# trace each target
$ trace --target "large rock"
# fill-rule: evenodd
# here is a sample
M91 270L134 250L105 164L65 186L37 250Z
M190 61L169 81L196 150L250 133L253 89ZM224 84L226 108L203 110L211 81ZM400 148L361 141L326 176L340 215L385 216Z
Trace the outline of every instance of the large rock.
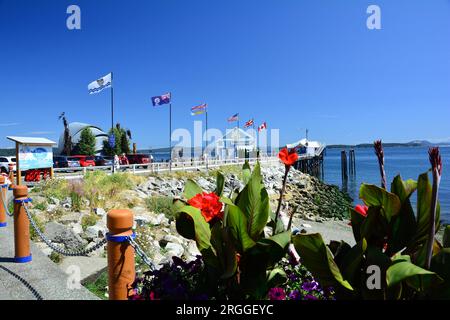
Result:
M85 232L84 234L85 238L89 240L93 240L99 238L104 238L106 234L106 230L104 227L97 224L96 225L87 227Z
M59 223L55 222L48 222L45 227L45 231L44 235L53 242L63 244L69 250L74 250L79 249L84 246L87 242L84 240L69 227Z
M167 252L165 256L168 258L175 256L180 257L183 255L184 251L184 250L183 246L177 243L175 243L169 242L165 247L165 248Z

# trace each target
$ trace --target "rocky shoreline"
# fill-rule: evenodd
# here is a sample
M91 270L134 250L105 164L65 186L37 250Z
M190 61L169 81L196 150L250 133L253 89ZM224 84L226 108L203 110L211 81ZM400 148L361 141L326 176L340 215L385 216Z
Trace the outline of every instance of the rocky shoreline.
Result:
M199 254L194 242L183 238L176 231L174 219L168 208L151 207L148 200L154 198L159 201L167 199L170 204L172 198L181 197L185 182L189 178L194 179L204 191L213 191L216 185L214 172L197 171L188 173L176 173L161 175L155 175L144 178L131 189L122 191L119 196L121 203L125 203L134 212L137 237L137 241L151 259L158 265L169 262L175 256L183 258L189 261ZM63 246L66 250L74 250L81 247L86 248L92 247L104 238L106 234L106 212L108 208L97 208L93 210L85 209L74 213L71 198L61 199L45 197L38 193L31 193L34 199L32 213L36 218L48 239ZM346 220L348 216L348 210L352 200L335 186L326 185L314 177L293 170L289 173L286 196L282 210L286 215L294 211L293 225L300 229L312 227L305 222L324 224L332 223L336 220ZM262 169L263 179L271 200L274 211L278 200L284 172L284 165L263 165ZM245 187L240 178L240 168L233 170L224 167L225 183L224 193L229 194L233 189ZM33 238L48 256L54 255L49 248L36 237ZM89 254L99 258L105 258L104 248ZM58 262L66 258L58 257ZM89 223L89 219L94 220Z

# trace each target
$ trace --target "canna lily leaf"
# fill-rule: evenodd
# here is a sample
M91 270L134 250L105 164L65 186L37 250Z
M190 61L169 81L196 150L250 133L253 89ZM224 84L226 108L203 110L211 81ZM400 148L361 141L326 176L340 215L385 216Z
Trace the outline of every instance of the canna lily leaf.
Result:
M242 171L242 179L245 186L250 180L251 174L251 168L248 161L246 161L243 166Z
M316 233L316 234L297 235L292 238L295 248L301 257L303 263L306 267L319 281L324 286L333 286L340 285L349 290L353 290L352 286L344 279L339 268L333 259L332 254L324 242L320 234Z
M191 179L188 179L185 184L183 195L185 199L189 200L193 198L196 195L203 192L203 190L198 186L196 182Z
M429 181L428 172L419 175L418 184L417 191L418 189L417 200L417 228L416 235L414 239L415 242L420 244L427 240L430 223L431 206L432 194L432 187ZM436 218L435 222L436 226L436 230L439 230L440 220L440 206L439 201L436 208Z
M199 251L205 250L211 248L211 232L210 227L202 215L200 210L194 207L190 206L185 206L179 210L179 214L176 223L176 227L178 232L184 237L191 239L195 239Z
M237 201L237 205L245 215L247 219L247 232L254 241L257 241L261 236L263 230L267 223L270 212L270 206L268 193L262 184L262 179L259 162L255 167L249 181L242 191Z
M227 225L230 229L230 231L234 239L236 240L238 252L242 253L253 247L256 243L252 240L247 231L247 219L240 209L240 208L234 205L229 205L228 208L227 221Z
M366 184L362 184L360 190L360 197L368 207L381 207L383 216L384 216L389 224L393 216L397 215L400 210L401 206L400 200L396 194L388 192L384 189L374 185Z
M410 201L410 196L417 188L417 183L413 180L403 181L399 174L391 184L391 191L397 195L401 202L401 208L398 215L392 219L390 227L391 227L391 237L389 237L388 248L388 254L391 255L401 250L410 244L414 237L417 226L416 221L415 214Z
M393 264L387 269L386 278L387 283L388 287L394 286L404 281L410 286L416 290L422 292L429 290L431 287L440 283L443 281L437 274L431 271L422 268L412 263L409 255L397 255L393 257Z
M215 192L217 196L221 197L222 195L225 183L225 179L224 175L220 172L217 172L216 183L216 188Z

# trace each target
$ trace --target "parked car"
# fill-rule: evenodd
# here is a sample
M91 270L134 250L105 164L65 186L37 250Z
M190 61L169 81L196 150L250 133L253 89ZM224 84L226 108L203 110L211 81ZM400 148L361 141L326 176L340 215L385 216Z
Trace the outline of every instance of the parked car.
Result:
M13 166L13 171L16 171L16 158L14 157L0 157L0 173L9 173L9 165L12 164Z
M112 166L113 164L113 157L105 156L95 156L95 165L98 166Z
M53 167L56 168L69 168L80 167L80 163L78 159L74 157L66 156L54 156L53 159Z
M134 165L140 165L144 164L143 168L148 168L148 164L151 163L150 158L151 157L147 154L127 154L126 156L128 160L130 165L136 164Z
M80 163L81 167L93 167L96 165L95 162L95 158L94 156L78 155L73 155L72 158L76 158Z

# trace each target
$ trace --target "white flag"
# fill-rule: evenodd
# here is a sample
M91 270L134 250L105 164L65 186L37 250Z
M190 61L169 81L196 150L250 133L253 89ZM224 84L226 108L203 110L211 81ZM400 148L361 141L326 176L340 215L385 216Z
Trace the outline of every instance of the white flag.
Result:
M94 94L99 92L106 88L111 87L112 83L112 77L111 73L110 73L105 76L95 81L91 82L88 86L89 94Z

